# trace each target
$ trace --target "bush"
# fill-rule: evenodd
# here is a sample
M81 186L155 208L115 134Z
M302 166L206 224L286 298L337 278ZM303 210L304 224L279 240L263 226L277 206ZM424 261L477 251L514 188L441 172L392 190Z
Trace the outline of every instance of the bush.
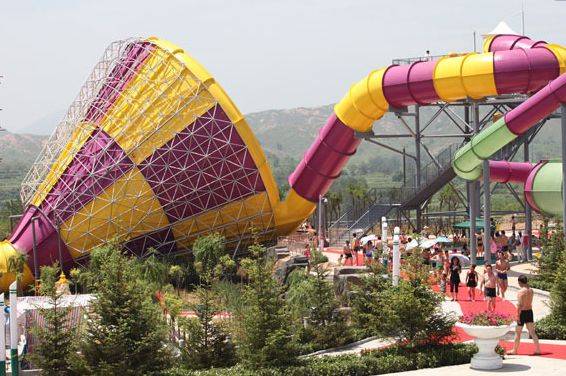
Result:
M173 370L168 373L169 376L348 376L352 375L359 376L365 376L427 368L468 363L477 349L474 345L464 344L454 344L452 345L444 345L421 347L399 347L395 346L384 350L376 350L367 352L361 356L347 356L306 358L296 365L288 367L275 368L247 369L241 366L224 369L219 369L197 372L189 372L179 369Z
M219 311L216 293L208 286L204 287L199 287L196 292L198 300L192 307L196 313L197 318L186 319L181 321L181 325L184 331L186 341L185 345L182 349L182 356L186 367L190 369L198 369L233 365L234 361L234 348L223 328L214 321L214 317ZM210 277L205 275L204 279L207 284L211 283Z
M354 324L365 329L366 334L379 336L383 338L393 338L400 343L420 344L427 343L439 343L453 335L452 328L456 320L455 317L445 314L441 308L442 296L434 292L427 284L429 276L428 269L422 265L422 261L417 257L406 258L403 271L409 280L401 280L398 286L393 286L381 276L381 269L376 268L371 275L363 280L361 287L357 289L352 301Z
M167 347L167 327L159 309L151 300L152 292L147 281L143 280L135 261L127 257L114 245L108 245L91 251L90 280L96 298L92 304L87 323L87 330L80 347L84 359L88 370L85 374L104 375L158 375L170 365L171 355Z
M282 288L275 280L272 275L274 261L267 258L265 248L257 244L250 247L249 251L252 257L242 260L242 267L249 279L249 284L245 287L243 295L244 307L243 312L237 312L235 336L238 357L244 364L254 367L289 364L293 362L296 354L296 348L290 328L291 322L282 297Z
M340 305L336 298L332 284L327 279L327 271L323 268L324 259L313 257L312 268L314 275L303 270L294 270L288 279L289 287L286 296L286 300L294 322L295 333L299 341L303 346L301 353L306 353L326 348L344 345L352 340L352 335L345 316L339 311Z
M56 266L41 266L41 286L40 290L41 294L49 299L50 308L40 308L39 312L43 319L44 323L43 327L39 326L33 328L33 333L37 339L37 345L33 352L31 357L35 365L42 369L46 374L61 375L61 376L74 375L80 375L80 361L76 354L77 348L76 344L78 335L76 328L70 326L69 319L70 308L61 306L62 302L61 300L62 294L57 291L57 280L60 269Z
M561 324L553 315L549 315L540 320L536 322L536 330L537 334L540 339L562 340L566 340L566 326Z

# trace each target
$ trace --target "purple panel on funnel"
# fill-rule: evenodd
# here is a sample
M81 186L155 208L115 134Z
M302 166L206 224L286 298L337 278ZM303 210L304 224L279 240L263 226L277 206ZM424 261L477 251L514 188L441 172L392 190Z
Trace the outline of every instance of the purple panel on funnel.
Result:
M345 125L337 118L335 114L332 114L319 134L317 141L307 150L304 158L289 177L289 185L302 197L313 202L317 202L320 195L326 193L333 181L338 175L341 168L355 151L361 140L356 138L353 130ZM326 158L321 154L319 154L318 145L327 153ZM333 143L334 140L340 140L340 143Z
M88 109L84 121L97 123L104 115L116 99L122 90L135 74L142 64L147 58L154 46L147 42L139 42L134 44L130 44L127 48L126 54L116 65L106 79L104 85L93 102Z
M164 254L174 253L177 252L177 247L173 233L172 228L170 227L138 237L127 242L124 246L126 250L138 256L143 256L149 248L153 248L158 252Z
M536 49L522 50L498 51L494 53L494 75L498 94L519 93L525 93L535 91L557 77L559 73L559 66L555 56L550 51L545 48L534 48Z
M133 166L133 162L129 159L123 149L103 130L96 130L77 153L74 158L40 206L41 210L50 218L53 223L66 220L118 179Z
M265 189L259 173L245 143L221 107L217 105L200 117L140 164L139 168L154 191L169 218L171 223L209 210L229 202L237 200Z
M11 237L10 241L19 252L27 255L27 263L32 271L34 271L33 246L34 242L33 233L33 228L35 231L35 242L37 250L37 258L39 267L46 265L52 265L55 261L59 261L59 247L60 245L63 269L68 270L73 264L73 260L65 244L59 237L58 233L47 217L39 210L35 206L30 206L26 210L23 216ZM32 218L36 217L35 224L32 224Z

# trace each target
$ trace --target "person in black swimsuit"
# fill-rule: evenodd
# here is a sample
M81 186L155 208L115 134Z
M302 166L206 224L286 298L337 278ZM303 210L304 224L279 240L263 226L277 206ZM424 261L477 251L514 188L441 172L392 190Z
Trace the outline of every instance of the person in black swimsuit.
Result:
M458 292L460 281L461 283L460 276L461 268L460 261L458 257L452 257L450 265L450 292L452 296L452 301L458 300Z
M468 288L468 294L471 301L475 301L475 291L477 286L478 276L477 272L475 271L476 265L472 263L471 267L466 276L466 285Z
M528 278L524 275L520 275L518 278L520 289L517 295L517 325L515 329L515 339L513 348L514 349L507 353L511 355L517 354L521 340L521 335L523 326L526 326L529 334L532 339L535 346L535 350L534 355L540 355L541 351L538 337L535 330L534 317L532 307L534 292L528 284Z

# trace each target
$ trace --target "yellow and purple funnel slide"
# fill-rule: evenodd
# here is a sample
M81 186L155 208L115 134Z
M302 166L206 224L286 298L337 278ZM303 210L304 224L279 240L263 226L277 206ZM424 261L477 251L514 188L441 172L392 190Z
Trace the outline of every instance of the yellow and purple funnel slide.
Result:
M14 276L7 272L10 257L20 254L28 255L24 281L30 283L37 268L60 260L66 270L87 257L92 249L115 238L131 253L142 255L150 247L167 254L188 250L198 236L215 231L225 234L229 247L235 248L256 239L271 240L290 233L312 213L320 196L326 193L360 143L354 132L366 132L391 108L442 101L451 102L468 98L476 99L510 93L536 93L529 101L548 90L543 88L552 80L555 92L566 68L566 53L562 47L523 39L518 48L506 48L499 37L491 38L493 49L485 52L447 56L437 61L425 61L403 66L391 66L374 71L352 86L344 98L335 105L334 111L289 179L291 189L284 200L279 200L279 192L264 153L241 113L213 77L197 62L180 48L165 40L153 38L115 42L108 48L71 106L64 121L59 125L22 185L22 198L26 208L23 217L8 239L0 243L0 286L5 290ZM485 138L473 140L473 146L459 154L454 168L465 177L476 178L485 142ZM537 117L526 110L525 114L492 126L489 139L510 140Z

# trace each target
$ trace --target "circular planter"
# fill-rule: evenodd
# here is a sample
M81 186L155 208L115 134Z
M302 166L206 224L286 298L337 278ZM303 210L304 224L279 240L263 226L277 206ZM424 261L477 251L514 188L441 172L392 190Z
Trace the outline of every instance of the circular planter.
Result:
M501 337L508 333L512 326L511 324L498 326L482 326L470 325L458 322L456 325L464 330L469 335L474 337L474 341L479 350L472 358L471 363L471 368L482 370L492 370L502 368L502 357L496 353L495 349Z

